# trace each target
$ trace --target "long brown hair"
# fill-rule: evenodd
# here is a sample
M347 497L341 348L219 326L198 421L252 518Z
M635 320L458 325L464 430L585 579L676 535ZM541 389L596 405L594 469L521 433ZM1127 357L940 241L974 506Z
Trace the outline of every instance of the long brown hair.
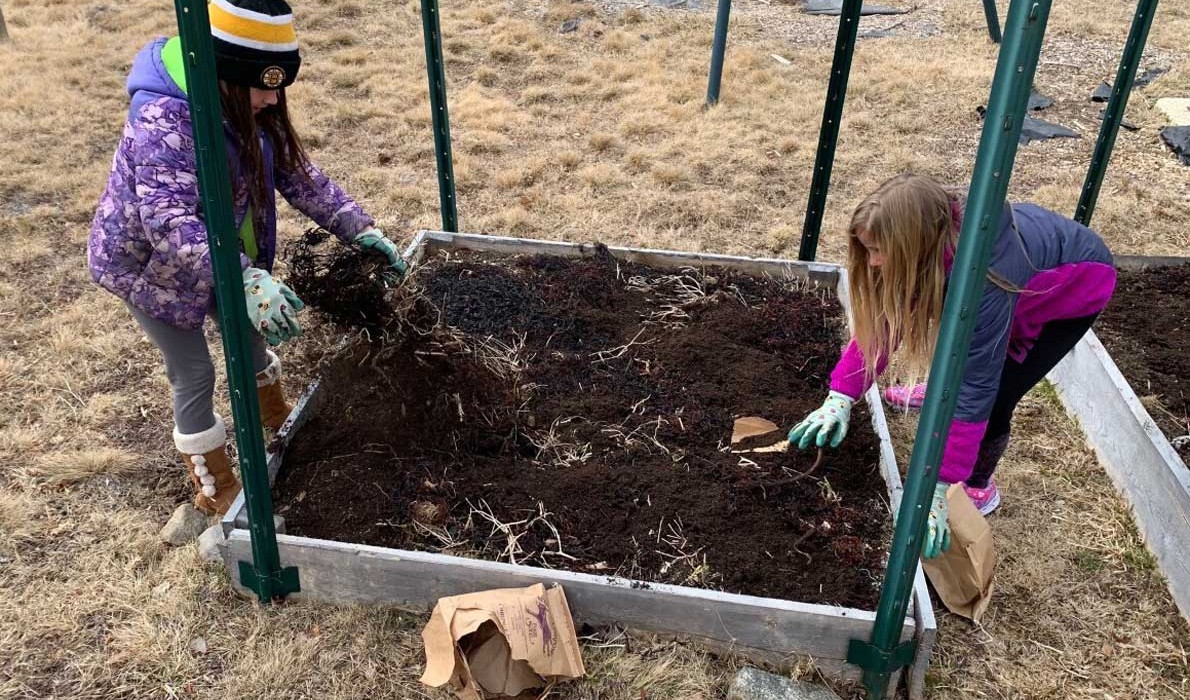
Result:
M262 223L269 200L265 178L265 167L263 152L258 134L262 131L273 145L274 165L277 169L302 176L307 176L308 157L289 117L285 89L279 90L277 103L266 108L258 114L253 114L250 87L220 82L221 104L224 116L236 139L240 163L232 163L233 173L238 169L245 179L256 224Z
M931 178L912 174L902 174L888 180L861 202L853 214L849 228L848 272L855 339L864 356L869 379L874 379L877 361L887 360L896 347L906 370L916 377L925 376L932 358L944 302L946 283L945 255L954 253L958 232L955 212L958 206L955 196ZM880 267L870 267L868 250L858 237L860 230L868 233L885 257Z

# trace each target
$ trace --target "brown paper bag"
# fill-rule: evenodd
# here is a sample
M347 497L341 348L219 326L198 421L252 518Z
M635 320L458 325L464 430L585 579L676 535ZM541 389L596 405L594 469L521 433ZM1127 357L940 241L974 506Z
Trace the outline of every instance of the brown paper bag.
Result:
M760 453L785 451L788 446L785 432L772 422L760 417L743 417L735 420L731 439L732 453L756 452Z
M541 583L522 589L498 589L439 599L422 634L428 663L420 682L433 687L448 685L463 700L484 700L491 697L516 696L528 689L544 687L556 681L582 677L585 673L575 630L563 589L559 585L547 589Z
M952 612L978 622L989 605L993 591L993 572L996 560L991 530L986 521L972 503L960 484L952 484L947 492L949 510L948 519L951 531L951 544L948 550L932 560L922 560L924 571L946 607Z

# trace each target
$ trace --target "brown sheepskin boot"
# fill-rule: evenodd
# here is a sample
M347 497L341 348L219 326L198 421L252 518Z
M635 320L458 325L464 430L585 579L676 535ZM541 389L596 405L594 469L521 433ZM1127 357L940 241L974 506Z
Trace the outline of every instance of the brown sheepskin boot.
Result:
M278 430L289 416L293 409L284 397L281 379L281 366L279 358L271 351L266 351L270 358L270 363L266 368L256 375L258 398L262 425L274 431Z
M180 451L195 491L194 504L197 509L207 515L224 515L241 490L241 485L234 472L226 448L226 427L221 417L215 415L215 426L203 432L192 434L182 434L175 429L174 436L176 448Z

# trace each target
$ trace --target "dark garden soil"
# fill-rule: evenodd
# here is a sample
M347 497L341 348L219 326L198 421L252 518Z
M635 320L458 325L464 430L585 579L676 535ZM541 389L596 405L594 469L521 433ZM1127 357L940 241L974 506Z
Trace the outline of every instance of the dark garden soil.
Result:
M1122 373L1139 396L1156 398L1159 407L1149 413L1170 440L1190 433L1190 263L1174 267L1119 271L1117 287L1111 302L1096 324L1096 331ZM1190 465L1190 444L1183 444L1178 451L1183 460Z
M602 256L578 262L551 256L435 258L420 266L410 283L389 291L386 303L399 317L380 313L368 322L380 322L323 368L327 400L289 446L274 490L290 534L468 556L788 599L873 609L878 596L889 530L885 486L878 470L878 442L865 407L857 406L847 441L818 460L814 452L732 454L729 443L735 417L755 414L787 428L820 405L844 337L842 310L831 294L791 282L748 277L721 270L660 271ZM327 282L316 274L291 279L302 298L317 298L301 286ZM351 316L316 302L340 320Z

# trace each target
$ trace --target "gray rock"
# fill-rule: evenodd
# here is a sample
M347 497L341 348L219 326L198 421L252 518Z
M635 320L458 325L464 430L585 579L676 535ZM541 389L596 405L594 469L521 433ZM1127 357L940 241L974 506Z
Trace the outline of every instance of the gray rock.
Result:
M182 546L197 539L208 527L208 520L206 516L189 503L178 506L158 535L163 542L174 546Z
M1179 156L1180 161L1184 165L1190 166L1190 126L1171 126L1162 128L1160 131L1161 138L1172 151Z
M1033 88L1028 99L1027 109L1030 111L1037 111L1044 110L1050 107L1054 104L1054 100L1046 96L1042 95Z
M559 32L563 34L575 32L581 24L582 20L580 17L566 20L562 23Z
M828 687L796 681L764 672L753 668L745 667L737 673L727 693L727 700L839 700L838 696Z
M1080 134L1066 127L1029 116L1024 116L1019 142L1022 146L1037 140L1045 140L1055 138L1079 138Z
M1141 128L1134 123L1126 119L1121 119L1120 126L1129 131L1137 131ZM1106 109L1099 111L1098 118L1101 122L1104 118L1106 113Z
M235 520L235 527L242 529L250 529L247 516L246 509L243 512L239 513ZM285 526L283 516L278 515L274 515L274 523L277 534L285 534Z
M1170 70L1168 67L1153 67L1145 70L1135 77L1133 84L1133 89L1143 89ZM1106 102L1110 99L1113 89L1113 83L1104 80L1095 90L1092 94L1091 99L1094 102Z
M1154 67L1145 70L1134 79L1134 88L1144 88L1163 75L1169 72L1170 67Z
M202 533L198 540L198 549L200 557L206 561L214 563L222 563L223 559L222 548L226 540L223 532L223 528L222 524L217 523Z

